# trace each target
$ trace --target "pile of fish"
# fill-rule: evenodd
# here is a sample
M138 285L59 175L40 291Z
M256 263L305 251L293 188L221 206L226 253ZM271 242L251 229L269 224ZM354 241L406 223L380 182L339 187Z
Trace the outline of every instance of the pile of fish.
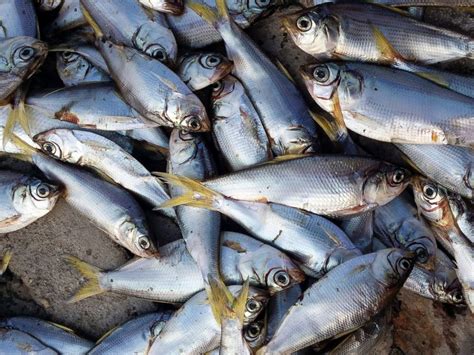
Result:
M0 320L0 353L129 354L292 354L304 349L325 353L372 354L390 330L392 304L402 287L424 298L474 310L474 91L473 78L439 69L436 64L474 57L474 38L422 22L402 6L474 6L473 1L304 1L283 14L283 29L300 49L315 58L299 70L306 87L298 87L281 63L270 57L243 31L264 15L279 21L272 11L290 5L285 1L157 0L0 0L0 157L31 162L31 173L0 170L0 234L16 231L47 215L61 198L135 257L116 270L102 270L70 254L63 259L83 277L82 287L69 299L73 303L108 291L171 305L165 310L132 318L93 343L54 323L24 316ZM178 225L183 238L167 244L151 234L145 211L164 215ZM16 255L3 249L0 273L4 273Z

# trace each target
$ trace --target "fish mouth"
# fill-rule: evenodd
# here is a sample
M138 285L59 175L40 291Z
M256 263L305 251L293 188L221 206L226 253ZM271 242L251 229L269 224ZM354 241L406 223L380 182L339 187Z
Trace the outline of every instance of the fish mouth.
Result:
M216 72L212 75L211 80L214 83L220 80L226 76L231 73L232 70L234 65L232 61L228 60L230 61L225 61L221 64Z
M181 15L184 11L184 5L182 0L177 0L169 1L171 0L166 0L160 7L160 12L169 13L175 15Z

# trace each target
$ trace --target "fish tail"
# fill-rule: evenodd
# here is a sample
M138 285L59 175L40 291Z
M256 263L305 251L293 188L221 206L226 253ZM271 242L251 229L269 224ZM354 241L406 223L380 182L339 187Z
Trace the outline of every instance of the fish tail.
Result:
M6 249L3 253L2 260L1 258L0 265L0 276L7 270L9 263L13 254L14 253L10 250L12 249Z
M81 10L87 23L90 25L94 32L94 33L98 39L104 37L103 33L100 28L96 21L93 18L89 11L81 4Z
M215 10L204 4L199 3L192 0L186 2L186 6L190 8L206 21L211 24L216 28L220 22L228 22L230 17L225 0L216 0L216 4L217 10Z
M214 278L214 277L210 275L208 276L209 282L209 290L208 292L210 305L214 316L218 324L222 324L223 319L237 319L241 322L243 322L246 302L248 297L249 287L249 280L247 279L242 287L238 296L234 297L221 279Z
M185 177L173 175L171 174L158 172L153 174L158 176L161 180L170 185L183 188L185 190L183 194L179 196L168 200L158 207L161 209L184 205L212 210L217 210L215 203L217 199L222 198L222 195L206 187L200 182Z
M102 273L102 270L83 261L73 256L68 255L63 258L83 276L86 280L86 283L66 302L70 303L74 303L89 297L100 294L105 292L105 290L101 288L99 281L100 277Z

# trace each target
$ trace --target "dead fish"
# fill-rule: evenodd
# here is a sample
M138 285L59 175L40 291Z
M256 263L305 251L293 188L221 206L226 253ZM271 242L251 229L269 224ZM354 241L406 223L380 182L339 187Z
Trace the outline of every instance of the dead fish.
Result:
M373 217L374 212L372 211L350 218L346 218L341 221L341 227L346 234L356 247L364 253L366 253L372 250L373 228Z
M56 59L56 66L58 74L64 85L68 87L90 82L92 83L99 82L107 82L111 81L110 76L95 66L80 54L70 51L65 51L57 54Z

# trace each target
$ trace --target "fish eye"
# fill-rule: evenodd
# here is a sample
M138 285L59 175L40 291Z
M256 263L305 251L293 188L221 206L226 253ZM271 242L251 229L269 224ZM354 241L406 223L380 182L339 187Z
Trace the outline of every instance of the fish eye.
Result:
M261 333L261 329L260 325L256 323L252 323L247 327L245 331L244 336L247 341L252 341L256 339Z
M403 182L405 178L405 172L399 169L395 171L392 177L392 182L396 184L399 184Z
M311 29L312 25L311 19L306 15L302 15L304 16L301 16L297 19L296 24L297 28L302 31L305 32L309 31Z
M201 129L201 125L199 117L195 116L191 116L187 121L187 126L193 131L198 131Z
M246 303L246 307L247 311L252 312L250 313L255 313L261 308L261 304L257 301L253 299L251 299Z
M456 303L460 303L462 302L464 298L462 292L458 290L456 290L450 294L452 300Z
M256 2L257 6L262 7L268 6L269 5L271 0L256 0Z
M138 245L139 245L141 249L145 250L149 249L151 245L149 239L147 237L143 236L141 236L138 240Z
M45 198L49 196L50 194L50 189L48 185L44 184L40 184L36 189L37 196L41 198Z
M403 271L407 271L411 267L411 263L408 259L404 258L402 258L398 263L398 264Z
M19 58L24 61L26 61L30 59L34 56L35 52L35 49L31 47L21 47L19 51Z
M329 68L325 65L318 65L320 66L316 66L313 71L313 76L317 82L323 83L327 82L330 76Z
M429 199L433 199L437 197L438 193L438 192L436 187L429 184L426 184L423 188L423 193L425 197Z
M66 51L62 53L62 57L66 62L70 62L75 60L79 55L76 53L68 51Z
M41 147L43 151L49 155L54 156L58 153L59 149L55 143L49 142L44 142Z
M273 278L274 282L279 286L281 287L285 287L289 285L290 283L290 278L287 272L285 271L280 271L276 272Z
M222 82L220 81L219 81L215 82L215 83L211 85L212 90L215 92L219 92L222 88Z
M162 46L156 45L152 45L147 48L145 52L148 55L162 62L166 61L167 57L167 54L165 50Z
M219 65L221 62L222 61L220 57L216 55L211 55L206 58L206 66L210 68L213 68Z
M423 263L427 261L428 257L428 253L425 248L420 247L415 250L416 258L419 262Z

